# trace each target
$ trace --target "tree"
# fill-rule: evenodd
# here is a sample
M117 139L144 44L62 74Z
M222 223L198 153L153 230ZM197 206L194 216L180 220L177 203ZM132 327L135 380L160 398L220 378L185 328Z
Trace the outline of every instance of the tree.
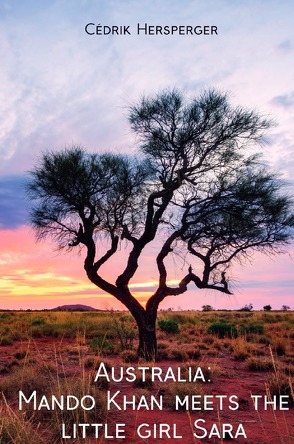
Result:
M286 305L282 305L282 311L286 311L290 310L290 306Z
M240 309L238 310L240 311L251 312L253 309L253 304L251 303L247 304L244 305L246 306L244 306Z
M272 310L272 306L270 305L265 305L263 308L264 311L271 311Z
M156 321L159 304L168 296L178 296L187 291L188 284L193 284L199 289L208 289L230 294L229 266L235 260L242 261L254 251L278 253L291 237L294 222L290 199L282 194L280 181L264 167L255 150L271 123L254 112L230 105L227 95L211 90L187 102L178 90L162 92L151 98L145 98L130 108L129 122L139 141L139 149L135 156L89 153L78 147L67 148L58 152L50 151L44 154L39 164L31 171L28 186L29 197L35 201L30 217L38 239L50 237L62 248L70 250L85 247L84 267L88 277L96 286L115 297L126 306L137 322L139 333L138 355L152 360L156 354ZM131 293L130 282L137 270L140 257L147 246L156 239L158 251L155 259L158 272L158 286L144 308ZM122 241L127 242L126 262L117 266L121 269L115 282L106 281L101 266L116 255ZM176 285L170 285L168 279L167 258L180 252L185 262L183 275Z
M208 304L202 306L202 311L205 312L209 312L214 310L212 306Z

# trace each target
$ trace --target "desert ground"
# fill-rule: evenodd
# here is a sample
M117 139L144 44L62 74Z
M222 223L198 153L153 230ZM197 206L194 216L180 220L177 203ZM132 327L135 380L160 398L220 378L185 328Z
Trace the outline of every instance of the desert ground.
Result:
M278 444L294 443L294 395L293 391L294 359L294 312L262 311L160 312L158 318L158 359L155 363L138 360L136 355L137 333L134 321L127 312L43 312L24 311L18 312L2 311L0 315L0 389L1 393L0 444L109 443L177 443L187 444L200 443L224 443L228 441L251 444L271 443Z

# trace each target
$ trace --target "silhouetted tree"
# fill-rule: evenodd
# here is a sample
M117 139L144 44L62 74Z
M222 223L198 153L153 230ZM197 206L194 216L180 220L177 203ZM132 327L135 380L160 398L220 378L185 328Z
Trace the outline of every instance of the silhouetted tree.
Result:
M163 92L151 98L145 98L130 108L129 121L140 143L137 156L89 153L78 147L45 153L39 164L31 172L28 187L30 198L36 200L31 215L31 221L39 240L49 236L62 248L73 249L86 247L84 267L88 277L96 286L115 297L126 306L136 320L139 331L139 355L152 360L156 354L156 321L159 304L168 296L178 296L186 292L188 284L192 283L199 289L215 290L227 294L231 293L228 274L230 264L235 260L243 261L253 251L278 253L291 236L290 228L294 226L290 200L280 192L280 183L263 165L253 151L271 123L254 112L230 106L227 95L211 90L188 102L177 90ZM136 273L143 250L157 238L158 251L155 259L158 272L158 286L144 308L133 295L129 283ZM186 255L186 269L177 285L171 285L168 280L167 257L180 252ZM113 283L106 280L100 267L117 254L122 239L130 246L126 250L126 262L116 264L117 278Z
M214 310L212 306L207 304L202 306L202 311L205 312L209 312Z
M253 304L251 303L249 304L245 304L245 306L244 306L240 309L238 310L240 311L251 312L253 309Z
M264 311L271 311L272 309L271 305L265 305L263 308Z

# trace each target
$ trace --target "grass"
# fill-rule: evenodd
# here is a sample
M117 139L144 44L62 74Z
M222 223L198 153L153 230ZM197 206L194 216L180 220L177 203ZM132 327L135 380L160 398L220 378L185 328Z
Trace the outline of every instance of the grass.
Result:
M14 340L27 340L38 335L42 337L50 336L72 338L81 333L88 338L105 336L109 339L117 338L117 330L124 329L134 331L135 323L131 316L126 313L106 311L92 312L31 312L22 311L18 312L0 312L0 341L6 336ZM172 325L179 324L181 332L193 336L203 336L210 324L222 322L236 327L239 333L255 333L262 334L262 329L265 333L273 333L273 324L275 324L274 333L283 332L283 335L294 338L294 312L272 312L268 313L260 312L226 312L219 311L215 312L159 312L157 321L171 321Z
M203 387L198 384L188 382L186 383L181 383L176 382L166 385L162 385L160 392L164 396L165 404L166 408L177 411L188 411L192 410L192 406L191 399L199 399L199 408L203 407L202 401L202 397L204 393ZM187 403L184 402L185 398L187 399Z
M202 355L215 356L221 355L225 351L231 353L233 359L240 361L245 361L250 358L265 354L270 345L274 354L282 359L290 358L294 343L294 312L242 312L218 311L216 312L159 312L158 319L159 360L172 359L180 362L184 362L190 359L199 359ZM8 347L16 343L25 343L31 341L35 338L53 338L61 341L67 339L73 341L77 348L84 347L89 348L96 356L121 356L125 362L135 362L134 354L137 347L137 328L135 322L128 313L120 312L24 312L0 312L0 347ZM23 350L17 350L15 357L19 361L25 358ZM0 367L0 372L5 373L6 369ZM74 359L74 351L71 358Z
M70 426L78 421L88 423L109 420L105 405L105 391L109 389L109 383L93 384L95 371L101 362L107 363L107 369L114 365L134 366L143 365L137 358L137 327L129 314L120 312L0 312L0 348L2 359L0 367L0 388L3 398L0 402L0 444L60 443L60 423L64 422ZM168 364L177 367L200 366L205 373L205 379L215 382L228 376L225 369L218 365L217 359L224 357L230 360L235 370L229 370L237 373L239 368L255 373L260 371L268 394L272 396L287 395L293 405L294 313L290 312L223 312L158 312L158 325L164 325L163 329L158 329L158 353L160 360L159 366ZM17 414L15 407L19 390L23 390L27 397L34 390L49 396L91 394L97 401L95 409L87 411L81 409L65 412L34 412L27 408L23 414ZM205 394L209 386L201 383L182 383L154 384L148 379L146 383L139 379L132 388L139 397L140 393L163 393L167 409L175 410L175 396L182 397ZM51 355L38 351L34 344L37 340L46 346L52 342Z
M270 399L274 396L278 397L285 396L287 397L289 405L294 405L294 381L293 377L285 375L282 371L278 370L280 371L274 373L271 377L268 378L266 385L268 396Z
M31 343L26 351L21 353L22 365L12 367L0 381L0 391L2 395L2 403L0 399L0 444L34 444L51 443L60 443L61 423L65 424L65 429L71 430L74 423L86 423L105 422L107 415L105 390L108 389L108 384L94 384L94 370L99 364L99 359L95 355L91 367L91 372L84 372L86 360L79 357L76 364L76 372L72 375L67 375L62 357L55 353L54 361L47 362L39 356L33 365L30 361ZM73 408L51 408L51 402L53 398L66 405L66 400L70 399L70 407L73 407L78 399L78 406ZM16 409L17 404L19 407L20 390L23 394L23 404L21 409ZM27 402L34 392L36 396L36 407L33 401ZM80 437L70 442L80 443ZM88 403L92 400L96 401L93 405ZM107 369L110 365L103 361ZM80 401L84 398L84 406Z
M4 405L0 409L0 444L44 444L47 442L45 440L39 432L35 430L32 420L28 420L28 419L21 415L17 415L11 407L4 400Z

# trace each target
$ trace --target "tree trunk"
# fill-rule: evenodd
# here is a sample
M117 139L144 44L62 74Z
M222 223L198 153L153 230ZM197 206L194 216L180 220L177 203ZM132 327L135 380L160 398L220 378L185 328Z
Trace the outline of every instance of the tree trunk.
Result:
M137 323L139 332L139 337L138 356L143 358L148 361L152 361L156 360L157 350L156 327L156 316L149 316L146 312L144 318L137 319Z

